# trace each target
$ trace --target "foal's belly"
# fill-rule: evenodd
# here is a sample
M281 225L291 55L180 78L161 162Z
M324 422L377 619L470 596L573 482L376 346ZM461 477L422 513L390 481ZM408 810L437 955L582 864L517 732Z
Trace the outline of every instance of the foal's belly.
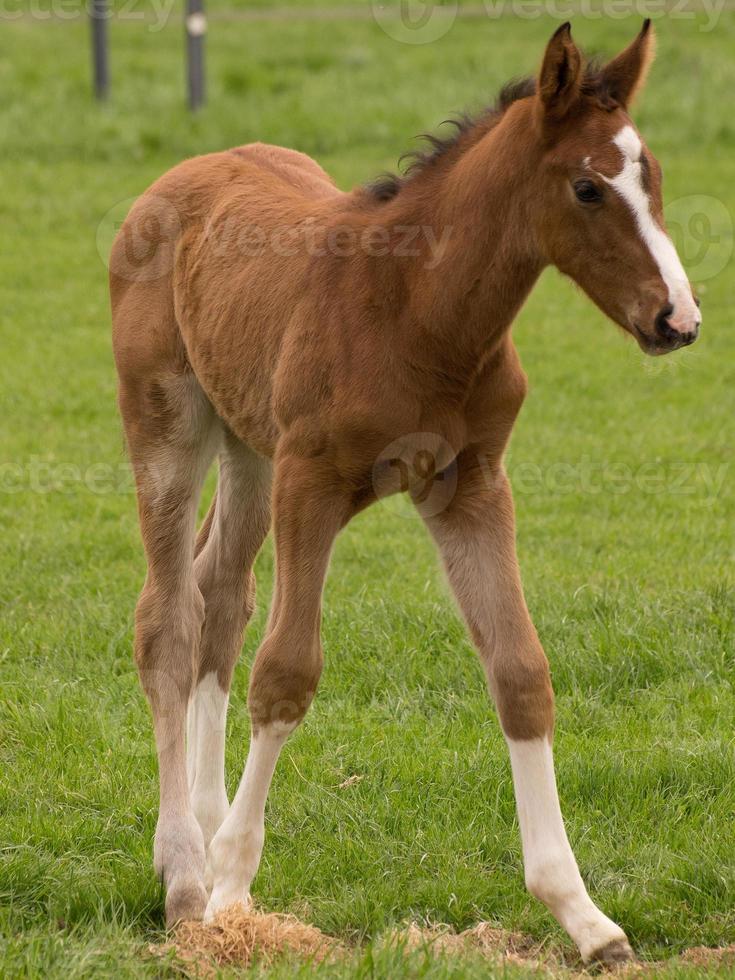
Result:
M192 368L218 416L238 438L262 455L273 457L280 432L273 410L273 356L268 343L261 337L261 343L247 334L225 335L214 327L208 334L201 329L186 331L182 329Z

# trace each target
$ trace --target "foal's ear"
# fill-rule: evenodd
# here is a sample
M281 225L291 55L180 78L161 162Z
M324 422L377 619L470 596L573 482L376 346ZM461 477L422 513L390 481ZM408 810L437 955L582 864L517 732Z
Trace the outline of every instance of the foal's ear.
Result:
M602 77L607 91L612 99L617 102L624 108L628 107L642 88L655 55L655 34L650 19L647 19L635 40L620 54L606 65L602 71Z
M538 95L544 115L553 119L561 119L577 99L579 94L583 70L581 54L571 36L571 24L567 22L557 29L547 45L538 81Z

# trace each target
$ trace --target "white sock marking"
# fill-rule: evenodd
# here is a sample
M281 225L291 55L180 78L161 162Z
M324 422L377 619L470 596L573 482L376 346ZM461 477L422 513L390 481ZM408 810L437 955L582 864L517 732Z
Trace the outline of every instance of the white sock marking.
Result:
M295 726L273 724L259 729L252 739L243 776L227 816L211 843L209 852L210 870L213 877L213 889L205 915L205 920L211 920L216 912L238 901L248 903L250 886L259 866L264 838L264 815L266 800L279 754L288 736Z
M614 940L626 940L623 931L597 908L587 894L565 831L557 793L551 745L546 738L524 741L508 740L523 848L526 884L530 891L546 905L577 944L584 960Z
M189 704L187 719L187 771L192 807L202 830L206 847L216 832L225 816L229 806L225 785L224 757L228 695L219 685L216 672L209 672L197 685Z

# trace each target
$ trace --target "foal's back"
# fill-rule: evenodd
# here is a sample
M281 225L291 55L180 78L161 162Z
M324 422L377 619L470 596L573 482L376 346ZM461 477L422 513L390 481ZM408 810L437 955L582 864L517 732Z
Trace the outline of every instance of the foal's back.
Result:
M235 148L229 152L241 159L258 166L263 170L281 178L287 185L301 192L307 197L313 199L323 197L338 197L343 196L332 179L317 162L307 155L295 150L257 142Z

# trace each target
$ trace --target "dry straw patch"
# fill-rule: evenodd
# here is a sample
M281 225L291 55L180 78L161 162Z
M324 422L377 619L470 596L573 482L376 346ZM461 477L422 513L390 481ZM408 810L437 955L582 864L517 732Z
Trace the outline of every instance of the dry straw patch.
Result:
M301 922L295 916L262 912L239 903L220 912L211 924L195 921L182 922L175 928L172 940L164 944L150 947L150 951L156 956L166 956L173 952L182 964L191 968L191 973L203 977L214 974L218 967L235 966L248 966L256 955L259 962L267 965L280 956L289 953L317 962L338 953L342 948L340 943L317 928Z
M488 923L482 922L477 925L460 933L455 933L447 926L420 927L413 922L401 930L396 930L389 935L388 941L402 944L407 950L426 949L436 953L460 956L474 950L497 962L511 963L541 970L545 967L557 967L561 964L553 954L526 936L495 927Z
M715 948L703 947L694 947L686 950L682 956L682 962L698 967L711 967L715 966L730 967L735 971L735 943L726 947Z
M257 958L258 963L268 965L285 954L315 963L347 955L354 950L315 927L302 922L294 916L260 911L237 903L221 912L213 923L183 922L177 925L169 942L149 947L150 953L158 957L174 955L184 972L191 976L206 978L227 967L247 967ZM505 964L524 967L541 977L573 980L592 976L581 965L566 962L562 952L545 947L520 934L497 928L488 923L481 923L461 933L455 933L447 926L418 927L415 923L391 932L385 938L385 943L399 945L408 952L424 949L439 955L460 956L473 953L482 955L499 965ZM697 947L686 951L678 962L701 969L735 967L735 945L716 949ZM615 970L615 976L631 978L654 975L673 961L652 963L639 963Z

